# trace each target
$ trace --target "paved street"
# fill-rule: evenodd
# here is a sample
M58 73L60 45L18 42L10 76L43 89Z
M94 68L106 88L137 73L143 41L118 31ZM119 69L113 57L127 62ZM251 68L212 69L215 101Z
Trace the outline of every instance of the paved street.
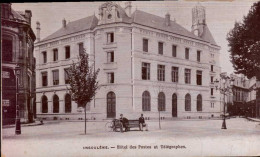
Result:
M221 130L222 120L181 120L163 121L161 125L163 129L159 130L158 121L148 121L149 127L149 131L132 131L123 133L117 132L110 132L105 130L105 122L87 122L87 135L84 135L84 121L69 122L59 121L47 122L43 125L36 126L22 127L22 134L18 136L14 135L14 128L3 129L3 137L2 154L8 157L17 156L104 156L133 156L133 154L126 153L122 154L122 152L130 152L135 154L135 156L142 156L144 153L151 156L162 156L197 155L202 155L206 156L214 154L215 155L260 155L260 127L259 122L252 122L242 118L235 118L227 120L227 130ZM183 147L178 149L165 149L162 145ZM94 146L108 146L109 149L104 149L100 150L94 149ZM128 149L120 149L119 145L126 146ZM130 149L131 145L136 147L136 149ZM158 149L154 148L158 145Z

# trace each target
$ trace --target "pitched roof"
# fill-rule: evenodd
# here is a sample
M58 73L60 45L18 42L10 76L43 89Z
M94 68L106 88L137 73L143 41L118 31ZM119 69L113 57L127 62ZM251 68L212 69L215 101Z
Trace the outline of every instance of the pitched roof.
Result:
M212 35L207 25L206 26L205 24L203 33L201 37L203 40L204 38L204 40L209 42L214 45L218 45L217 44Z
M78 32L86 30L95 28L98 22L97 16L93 15L91 16L74 21L70 22L65 26L67 27L63 27L58 30L52 34L48 36L40 41L41 42L52 39L63 36Z
M202 40L202 39L198 37L189 31L185 29L185 28L173 21L170 21L170 26L166 26L165 22L165 18L155 15L138 10L137 10L133 13L132 17L133 19L133 23L137 23L138 24L143 25L154 28L170 32L176 34L192 38L200 40Z

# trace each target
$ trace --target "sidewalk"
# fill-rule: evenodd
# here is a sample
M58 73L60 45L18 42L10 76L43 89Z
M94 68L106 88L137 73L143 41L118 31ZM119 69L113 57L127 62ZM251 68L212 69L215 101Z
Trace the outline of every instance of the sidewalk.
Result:
M256 118L247 117L245 118L251 121L260 122L260 119Z
M32 123L21 124L22 127L33 126L42 125L44 124L39 121L36 121ZM11 128L15 127L15 124L11 124L13 125L4 125L2 126L3 130L5 128Z

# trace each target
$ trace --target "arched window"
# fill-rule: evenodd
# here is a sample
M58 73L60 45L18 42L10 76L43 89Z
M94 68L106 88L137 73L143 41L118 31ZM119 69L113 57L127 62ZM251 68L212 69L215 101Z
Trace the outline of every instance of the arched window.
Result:
M44 95L43 95L41 100L42 104L42 113L47 113L48 111L48 100L46 96Z
M191 98L190 94L186 94L185 97L185 111L191 111Z
M115 118L116 114L116 96L114 92L109 92L107 95L107 117L110 118Z
M144 91L142 95L142 110L145 111L151 111L151 100L150 93L148 91Z
M59 113L59 97L55 94L53 97L53 113Z
M177 94L174 93L172 96L172 117L177 117Z
M197 111L202 111L202 96L199 94L197 97Z
M71 111L71 98L70 94L66 94L65 97L65 113L70 113Z
M161 91L158 95L158 110L161 111L165 111L165 94L162 92Z

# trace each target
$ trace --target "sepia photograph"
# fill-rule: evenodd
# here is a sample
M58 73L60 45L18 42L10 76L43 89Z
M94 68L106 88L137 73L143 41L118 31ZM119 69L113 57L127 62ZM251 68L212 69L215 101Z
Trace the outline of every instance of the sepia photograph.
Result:
M260 156L260 15L260 0L174 0L172 1L147 1L37 2L1 3L1 157L7 157L128 157L221 156Z

